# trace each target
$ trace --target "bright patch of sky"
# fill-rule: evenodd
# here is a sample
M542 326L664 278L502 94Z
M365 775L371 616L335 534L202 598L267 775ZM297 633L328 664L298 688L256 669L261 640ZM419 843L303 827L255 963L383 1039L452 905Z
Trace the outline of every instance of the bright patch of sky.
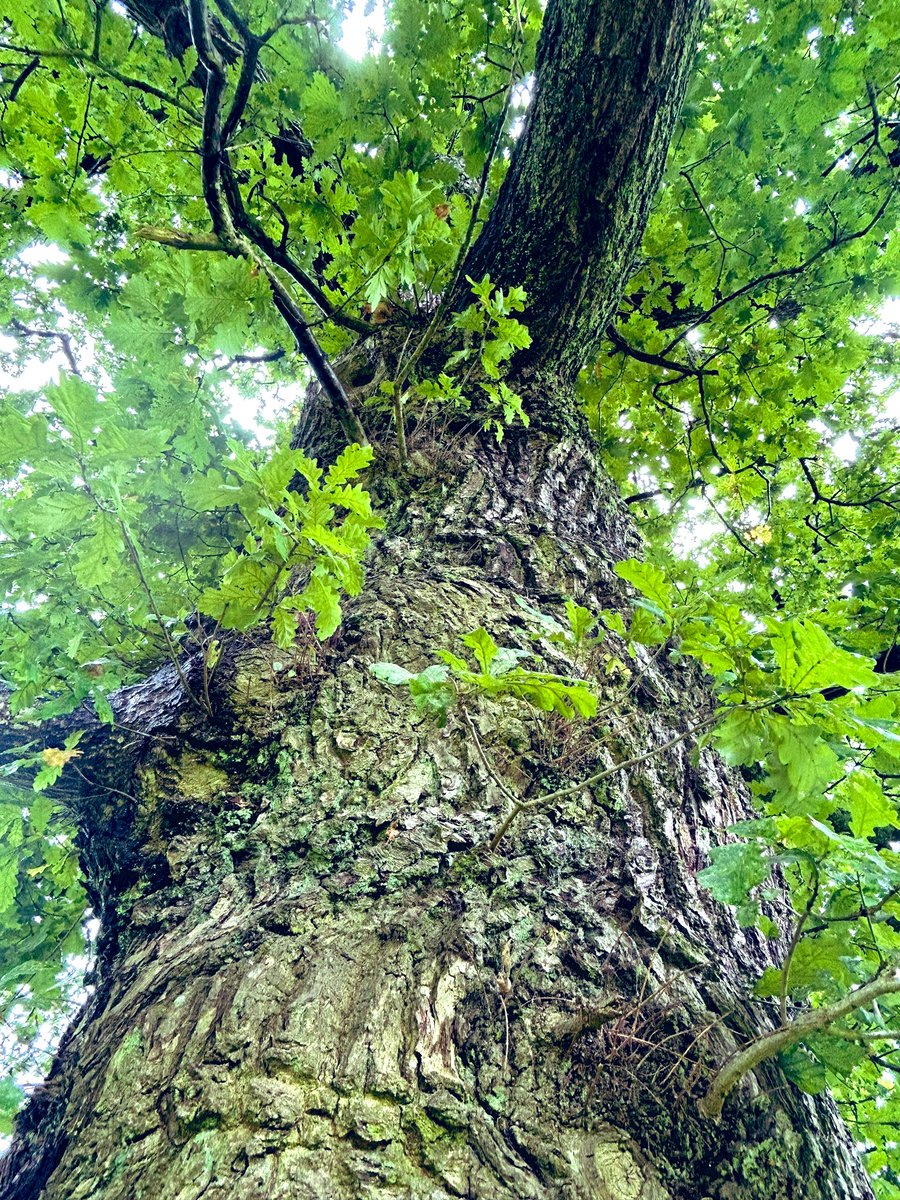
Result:
M69 257L67 253L54 244L50 243L34 243L21 250L18 257L29 266L59 265L65 263Z
M344 21L339 44L344 51L354 59L360 60L371 50L376 50L385 25L384 5L376 0L354 0L353 6Z

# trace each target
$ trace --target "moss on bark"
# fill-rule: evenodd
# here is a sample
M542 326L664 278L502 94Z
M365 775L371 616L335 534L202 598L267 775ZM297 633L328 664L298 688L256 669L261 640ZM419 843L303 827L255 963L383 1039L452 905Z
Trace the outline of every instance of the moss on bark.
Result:
M625 1197L643 1200L826 1200L868 1196L867 1185L827 1100L803 1097L769 1065L735 1094L720 1126L701 1119L695 1103L711 1068L740 1041L770 1026L775 1014L744 996L777 948L738 926L695 882L717 830L748 812L744 791L713 753L682 745L517 823L494 855L484 849L508 802L484 770L467 724L456 715L444 731L414 716L403 693L374 684L367 664L382 658L418 667L480 622L503 644L532 647L515 596L555 611L566 594L606 607L627 602L610 565L637 548L634 531L587 452L534 437L505 446L472 443L456 474L434 475L425 494L398 503L342 632L314 667L260 642L241 646L216 677L217 721L204 723L185 705L159 720L159 682L147 683L147 730L115 829L96 825L96 803L85 798L86 868L108 924L94 997L63 1047L46 1087L31 1104L0 1175L2 1200L174 1200L477 1196L482 1200ZM662 743L711 703L700 679L662 659L596 730L579 733L514 705L480 704L473 714L483 743L514 793L581 776L613 750L618 757ZM549 645L547 662L567 668Z

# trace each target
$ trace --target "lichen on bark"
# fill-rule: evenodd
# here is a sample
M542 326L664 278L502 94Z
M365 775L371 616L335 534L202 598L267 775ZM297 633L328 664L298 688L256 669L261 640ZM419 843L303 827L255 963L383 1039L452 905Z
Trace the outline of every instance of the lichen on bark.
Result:
M339 634L316 656L277 651L260 635L233 642L215 674L210 718L188 705L172 666L115 698L116 732L87 721L92 786L71 796L87 886L103 926L92 999L65 1038L47 1081L23 1113L12 1149L0 1164L0 1200L279 1200L373 1198L560 1200L857 1200L870 1190L828 1099L801 1097L769 1064L744 1083L717 1127L701 1118L696 1101L707 1073L741 1042L772 1026L773 1015L745 997L778 948L739 926L695 881L714 837L749 811L746 793L713 752L683 742L517 823L494 854L485 847L508 805L457 713L444 729L413 715L403 697L374 683L367 667L378 659L418 667L480 623L502 644L532 647L517 598L554 612L568 595L593 608L623 608L629 601L612 565L641 550L637 532L595 460L570 383L620 294L681 102L702 6L697 0L666 5L550 1L533 113L483 237L475 246L469 272L529 287L535 353L516 368L532 426L497 443L460 428L418 452L428 470L397 475L384 451L369 480L388 518ZM610 681L605 725L574 748L564 729L520 709L482 703L471 714L507 788L518 795L596 764L663 745L713 703L696 674L660 656L627 694ZM306 404L296 438L313 453L335 445L327 404ZM153 19L147 27L171 38L192 26ZM154 6L184 19L180 2Z
M568 593L595 607L628 602L610 566L638 546L633 528L586 449L524 436L497 448L476 438L457 462L432 476L424 494L397 502L371 560L366 591L349 609L340 635L311 670L257 638L237 647L216 678L216 722L176 703L151 725L130 771L133 801L106 845L103 828L91 827L91 889L112 931L102 950L94 996L62 1048L46 1087L32 1102L0 1175L2 1200L90 1200L298 1197L632 1197L647 1200L861 1197L869 1193L827 1100L802 1097L768 1067L730 1102L720 1128L701 1119L695 1101L712 1065L773 1019L743 997L777 948L736 925L694 880L718 829L748 812L744 791L712 752L683 745L516 824L495 855L484 847L507 805L457 713L445 729L415 717L403 695L374 683L367 666L379 658L419 666L481 622L502 644L532 647L516 597L554 611ZM711 703L698 677L660 657L606 720L617 757L661 743ZM513 792L567 770L570 733L517 707L483 703L473 711L480 737ZM610 752L589 738L577 749L583 764ZM148 717L162 684L147 683ZM133 729L139 704L128 695Z

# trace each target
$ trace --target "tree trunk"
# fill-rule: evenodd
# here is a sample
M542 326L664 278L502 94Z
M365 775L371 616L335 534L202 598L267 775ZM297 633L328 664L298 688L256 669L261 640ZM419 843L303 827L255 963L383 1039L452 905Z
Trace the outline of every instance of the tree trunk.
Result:
M634 262L651 204L662 177L670 138L680 112L706 7L704 0L631 0L627 3L599 3L595 0L570 0L548 5L536 60L534 91L519 145L490 216L467 262L464 274L480 280L487 273L501 287L523 286L529 294L525 318L533 339L526 361L533 366L549 366L558 377L572 379L586 362L594 360Z
M414 715L404 692L375 683L367 667L379 659L419 668L481 621L502 645L530 646L518 595L540 610L557 611L566 594L607 609L627 603L611 564L640 550L635 529L587 451L540 437L442 444L440 463L396 501L371 564L367 588L321 657L302 647L289 654L261 640L237 647L214 679L217 721L205 722L181 701L170 669L117 697L116 719L135 732L112 746L86 740L94 787L77 799L92 897L106 926L91 1001L65 1040L46 1085L30 1103L0 1177L1 1200L290 1200L352 1197L631 1200L857 1200L872 1194L829 1099L801 1095L771 1064L743 1083L714 1124L696 1106L713 1069L740 1043L773 1025L775 1012L743 997L778 949L737 924L694 880L723 827L749 812L744 790L710 749L697 753L692 739L515 823L494 853L485 846L510 804L484 766L479 744L507 790L522 797L663 744L709 710L710 698L693 672L657 656L635 687L610 681L605 718L581 728L505 703L469 705L477 737L458 710L444 729ZM628 657L613 637L601 652Z
M29 1103L0 1171L0 1200L287 1200L370 1197L499 1200L858 1200L872 1193L829 1099L802 1096L769 1063L735 1091L717 1124L697 1109L712 1072L740 1043L773 1026L776 1013L744 997L780 948L739 927L694 879L724 827L749 813L745 791L712 752L685 740L606 780L520 817L494 852L487 847L511 804L665 745L710 710L711 698L696 674L659 656L609 679L603 719L582 727L496 701L454 711L446 729L414 714L405 694L376 683L367 667L379 659L419 668L480 623L503 645L533 647L519 599L555 613L568 595L593 608L625 608L628 598L611 565L641 550L635 529L583 440L570 387L540 391L539 377L570 381L600 335L631 263L682 97L701 3L550 2L540 49L534 111L468 271L529 287L534 370L513 379L534 419L530 431L495 442L448 430L410 457L417 474L400 474L384 453L372 474L388 520L370 561L366 588L327 647L280 651L261 638L233 643L214 677L215 720L190 709L171 667L116 697L114 736L82 712L85 787L71 801L92 902L104 926L91 1000L63 1043L46 1084ZM311 451L328 443L328 411L309 405L303 440ZM540 652L552 670L579 670L546 644ZM627 661L627 650L611 636L600 652Z

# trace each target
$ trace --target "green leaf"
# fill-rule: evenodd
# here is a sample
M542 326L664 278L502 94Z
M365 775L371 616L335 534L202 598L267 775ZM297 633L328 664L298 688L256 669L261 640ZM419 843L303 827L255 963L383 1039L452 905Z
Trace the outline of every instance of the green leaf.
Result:
M0 914L12 906L15 899L18 883L18 873L19 857L17 853L10 852L10 848L0 848Z
M723 903L735 905L745 902L752 890L768 878L772 869L772 861L768 852L756 842L738 842L712 847L710 851L711 865L697 873L697 880L710 890L715 898Z
M462 641L468 648L472 649L476 660L483 671L489 673L492 663L498 652L498 648L494 640L483 627L479 628L463 636Z
M332 577L319 568L315 569L302 595L303 602L316 614L316 632L321 639L329 638L337 629L341 621L342 613L337 591Z
M396 664L388 662L377 662L369 665L369 671L380 681L390 685L400 685L407 684L414 676L412 672Z
M409 680L409 689L417 711L436 720L439 727L444 727L447 721L449 708L454 704L456 697L455 687L448 680L447 668L441 665L434 665L427 668Z
M814 1034L805 1039L806 1046L813 1054L828 1070L844 1077L849 1076L856 1066L869 1056L866 1047L858 1042L841 1038L836 1028L832 1027L824 1033Z
M613 569L617 575L633 585L638 591L655 605L660 612L667 615L671 613L674 607L674 599L672 587L663 572L652 564L635 559L630 559L614 564Z
M272 625L273 639L278 646L286 649L293 645L295 640L298 626L298 613L280 603L274 610L272 616Z
M364 446L354 443L344 449L326 473L325 482L326 488L333 490L355 479L358 474L372 463L373 451L371 446Z
M851 829L855 837L870 837L876 828L896 826L898 822L898 811L896 806L885 794L881 783L876 776L865 770L855 770L835 790L835 801L841 807L849 811L851 820Z
M803 1091L809 1094L815 1095L824 1091L827 1085L826 1067L800 1047L795 1046L779 1055L779 1063L786 1077Z
M868 661L860 656L843 650L836 646L821 627L812 621L796 619L782 622L770 621L773 651L780 670L783 685L790 692L806 692L838 684L845 687L870 686L879 682Z
M0 1079L0 1134L7 1136L12 1133L14 1117L24 1102L24 1093L22 1089L10 1075Z
M565 609L571 634L577 644L584 642L598 624L598 619L586 608L575 603L570 598L565 601Z

